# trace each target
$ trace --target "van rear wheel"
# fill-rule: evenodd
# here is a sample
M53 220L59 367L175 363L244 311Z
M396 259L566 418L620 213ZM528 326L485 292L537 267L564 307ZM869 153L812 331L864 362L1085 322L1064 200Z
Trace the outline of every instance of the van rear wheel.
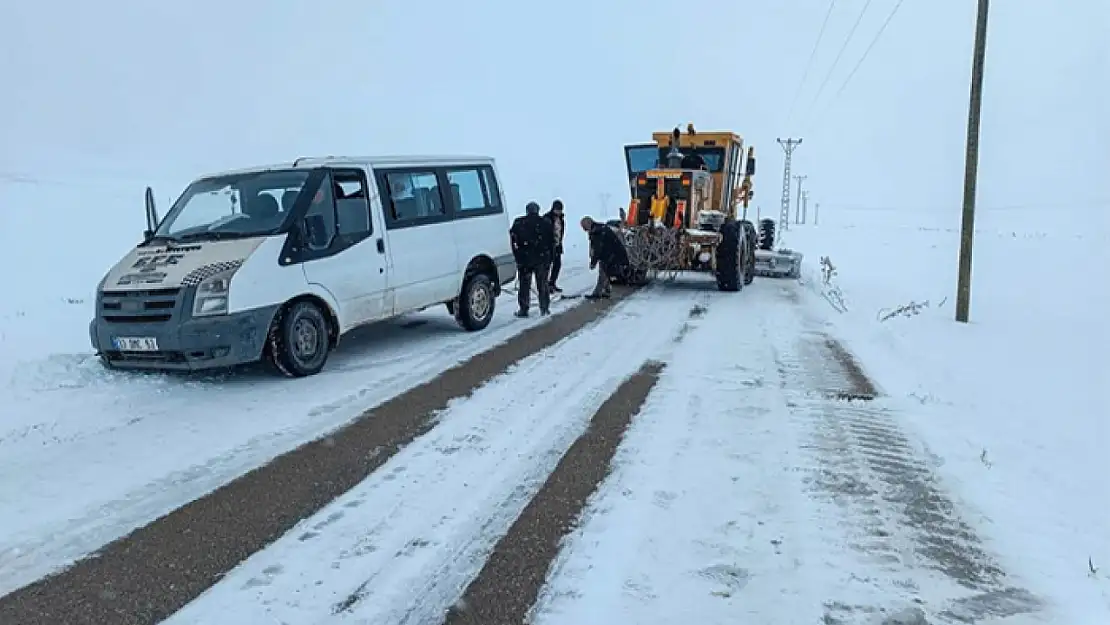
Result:
M460 294L456 318L459 324L467 331L478 331L487 327L492 319L495 308L495 299L493 284L489 276L484 273L474 273L467 277Z
M323 369L330 352L330 344L328 319L316 304L306 301L300 301L284 309L272 325L267 343L267 357L271 365L281 373L289 377L303 377L316 374Z

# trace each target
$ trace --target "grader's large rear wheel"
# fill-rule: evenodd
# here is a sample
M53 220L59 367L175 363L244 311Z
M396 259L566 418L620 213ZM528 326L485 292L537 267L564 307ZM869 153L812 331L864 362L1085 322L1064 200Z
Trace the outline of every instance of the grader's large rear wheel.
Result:
M769 251L773 249L775 238L775 232L776 226L774 220L769 218L760 219L759 226L759 249Z

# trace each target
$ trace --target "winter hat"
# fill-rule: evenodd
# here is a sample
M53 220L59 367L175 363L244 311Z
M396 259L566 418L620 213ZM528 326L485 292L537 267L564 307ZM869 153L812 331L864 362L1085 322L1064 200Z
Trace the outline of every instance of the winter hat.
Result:
M531 201L526 206L526 214L533 215L539 214L541 209L538 203Z

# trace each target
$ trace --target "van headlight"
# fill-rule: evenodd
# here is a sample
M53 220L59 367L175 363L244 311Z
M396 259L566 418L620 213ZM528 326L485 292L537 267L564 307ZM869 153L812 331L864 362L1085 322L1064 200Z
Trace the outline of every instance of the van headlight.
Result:
M216 274L204 280L198 285L194 302L193 311L193 317L219 315L228 313L228 297L230 282L235 270L231 270Z

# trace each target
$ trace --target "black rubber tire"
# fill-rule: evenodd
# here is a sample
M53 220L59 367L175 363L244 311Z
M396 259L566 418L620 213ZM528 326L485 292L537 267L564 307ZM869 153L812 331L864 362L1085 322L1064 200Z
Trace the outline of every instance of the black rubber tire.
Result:
M759 227L758 245L760 249L768 251L772 250L774 246L776 225L774 220L769 218L760 219Z
M648 271L643 269L639 270L635 270L631 271L628 281L629 285L636 287L641 287L647 285L649 281Z
M719 291L731 292L740 291L743 286L742 266L744 245L741 222L731 221L722 224L720 231L722 238L716 249L716 278Z
M299 301L282 309L272 323L266 346L266 356L269 363L280 373L289 377L304 377L316 374L323 369L329 356L331 347L329 319L319 306L309 301ZM303 342L298 342L298 335L302 335Z
M455 316L457 321L462 328L468 331L479 331L486 328L491 321L495 311L496 305L493 282L487 274L478 272L468 275L464 282L458 302L458 310Z
M755 273L755 251L758 246L758 235L754 225L750 221L744 220L741 224L746 242L744 249L744 256L742 264L743 270L743 285L749 285L754 281Z

